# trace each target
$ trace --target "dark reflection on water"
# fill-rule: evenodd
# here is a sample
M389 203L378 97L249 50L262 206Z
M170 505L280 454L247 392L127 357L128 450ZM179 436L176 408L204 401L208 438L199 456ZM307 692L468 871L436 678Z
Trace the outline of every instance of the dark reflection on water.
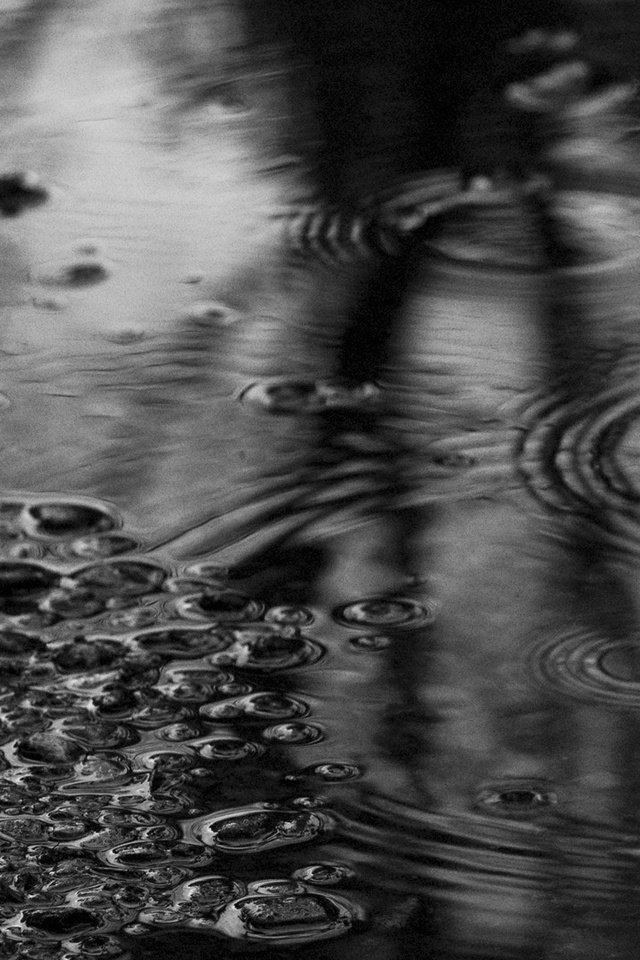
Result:
M0 952L6 957L154 957L262 954L325 960L368 955L374 960L635 957L638 929L638 523L638 163L634 77L639 20L627 2L487 5L350 2L140 3L100 0L78 5L18 1L2 6L2 114L0 360L4 482L0 512Z

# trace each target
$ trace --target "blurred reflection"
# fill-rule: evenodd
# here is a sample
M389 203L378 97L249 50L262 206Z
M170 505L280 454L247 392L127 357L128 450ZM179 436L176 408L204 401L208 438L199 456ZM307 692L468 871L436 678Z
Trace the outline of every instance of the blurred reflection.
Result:
M323 626L334 644L332 666L307 679L336 757L323 788L342 818L340 858L356 864L372 908L371 931L321 952L321 957L366 950L374 957L509 958L634 957L638 838L636 787L638 668L637 293L637 150L630 134L631 90L616 78L600 18L577 5L496 3L471 16L467 4L248 0L243 4L146 0L139 7L97 0L83 5L17 4L7 9L6 110L26 117L27 130L4 144L11 164L39 160L51 182L72 180L46 210L31 212L6 241L6 306L7 443L24 464L6 466L11 482L87 488L134 516L158 553L176 560L212 555L253 575L272 604L308 603L323 611L357 611ZM398 625L392 603L399 594L425 616ZM377 619L357 633L358 612L373 597ZM35 132L52 109L61 140ZM59 353L43 358L48 337ZM53 319L45 336L40 310Z

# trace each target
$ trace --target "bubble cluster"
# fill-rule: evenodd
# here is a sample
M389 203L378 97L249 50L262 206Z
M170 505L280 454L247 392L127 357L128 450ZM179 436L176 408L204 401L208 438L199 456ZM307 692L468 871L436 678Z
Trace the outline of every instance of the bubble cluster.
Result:
M290 692L289 671L314 669L327 650L313 634L314 614L304 606L272 603L228 586L251 575L207 560L173 568L145 555L110 505L84 498L23 496L0 501L0 842L0 880L9 905L0 911L0 941L9 943L14 955L62 960L84 956L130 958L123 937L143 937L171 926L248 942L294 945L348 933L363 918L360 906L323 887L341 886L350 876L320 863L297 875L260 879L260 858L266 852L307 850L333 836L337 821L321 795L293 796L282 773L282 756L302 758L307 747L324 739L324 730L312 718L313 702ZM302 767L301 778L335 784L357 774L353 764L326 762ZM243 864L241 877L225 875L226 857Z

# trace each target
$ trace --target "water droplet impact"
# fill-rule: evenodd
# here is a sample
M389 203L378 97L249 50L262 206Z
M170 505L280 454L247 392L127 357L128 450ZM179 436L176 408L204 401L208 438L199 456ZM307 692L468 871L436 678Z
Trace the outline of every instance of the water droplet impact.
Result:
M535 814L543 812L557 803L557 794L545 785L526 780L513 779L488 785L480 790L474 801L474 806L484 813L503 818L526 819Z
M193 627L180 627L174 628L159 628L136 634L134 639L143 650L168 657L191 658L199 658L207 654L225 649L231 641L230 637L218 631Z
M353 626L412 627L433 622L435 618L435 603L421 603L405 598L374 597L341 606L335 609L333 613L334 618L340 623L347 626Z
M276 720L287 720L306 715L308 711L308 706L300 700L291 696L275 691L264 691L229 700L204 705L200 707L199 713L204 719L223 723L231 721L237 722L242 719L255 722L270 722Z
M284 625L303 626L311 624L314 620L312 612L306 608L288 605L274 606L267 610L264 616L265 621Z
M349 645L352 649L359 652L378 651L386 649L391 645L391 638L383 634L370 634L349 638Z
M238 668L263 672L280 671L302 666L315 662L323 655L323 648L317 643L301 635L294 628L280 627L273 627L263 624L229 630L230 644L225 651L209 657L209 662L218 666L234 665Z
M326 812L296 811L284 809L265 809L265 805L257 805L232 811L226 811L200 821L195 827L196 834L204 844L221 852L232 854L247 854L314 841L331 833L335 822Z
M354 870L348 865L340 862L328 862L324 861L300 867L291 874L293 878L318 886L336 886L345 884L355 879L356 875Z
M94 533L111 530L115 526L116 520L110 513L96 507L66 501L47 501L34 503L25 506L21 518L22 528L31 536L47 538L72 537L84 533Z
M249 621L258 619L262 614L264 607L262 603L243 594L227 590L220 591L206 590L200 593L184 596L176 601L175 608L178 615L187 619L205 619L225 622L240 621Z
M634 637L624 640L616 641L586 629L578 629L558 633L537 646L532 654L532 666L534 675L545 688L552 688L593 703L604 703L625 708L640 709L640 640Z
M290 722L271 725L262 731L262 737L269 742L289 744L306 744L318 742L323 739L323 734L320 728L312 724L299 722Z

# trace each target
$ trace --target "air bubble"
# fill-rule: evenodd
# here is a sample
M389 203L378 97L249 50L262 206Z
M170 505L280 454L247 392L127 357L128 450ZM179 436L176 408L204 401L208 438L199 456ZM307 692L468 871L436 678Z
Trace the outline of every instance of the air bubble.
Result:
M12 616L36 612L40 600L53 588L57 586L59 578L55 572L43 566L34 563L14 561L16 562L0 562L0 611Z
M173 723L161 728L156 731L156 737L169 741L178 742L191 740L200 736L201 730L200 725L194 722L182 721L184 722Z
M349 646L353 649L359 652L376 651L387 649L391 643L391 638L383 634L370 634L349 638Z
M84 749L79 743L61 737L58 732L50 731L34 733L29 736L17 741L16 748L17 755L20 759L29 763L43 763L49 765L74 763L84 754Z
M308 711L308 707L303 701L283 693L272 691L264 691L212 704L206 704L200 707L200 715L209 720L224 722L243 719L256 722L293 719L305 715Z
M72 642L62 645L53 655L53 661L59 669L67 671L90 670L110 666L122 656L124 651L122 645L117 641L101 638L96 638L89 641L83 638L78 638Z
M314 620L314 616L312 612L304 607L284 605L269 608L266 612L264 616L265 621L283 625L304 626L311 624Z
M543 812L557 804L558 800L556 793L543 784L525 780L513 779L488 785L481 789L475 799L474 806L487 814L499 817L515 819L527 819L533 815Z
M199 756L207 760L219 760L236 761L261 755L264 751L264 747L254 742L236 737L224 736L210 737L206 741L192 744L197 750Z
M289 745L296 744L308 744L317 742L323 739L323 734L320 728L312 724L299 722L290 722L271 725L262 731L262 737L269 742L276 743L281 743Z
M338 622L348 626L356 626L411 627L433 622L435 618L435 603L421 603L405 598L372 597L338 607L334 610L333 615Z
M99 858L112 867L119 869L141 869L175 863L195 869L208 866L212 859L212 851L205 848L200 844L190 843L179 840L162 842L144 841L131 841L119 844L99 853Z
M335 823L327 813L314 811L295 811L283 809L265 809L265 805L256 805L232 811L226 811L207 818L196 826L196 833L204 844L224 853L249 854L291 845L303 844L320 839L332 831Z
M111 276L111 265L98 257L87 256L72 260L58 260L41 266L36 273L35 278L38 283L51 286L71 288L82 288L92 286L104 282Z
M65 942L65 946L72 951L74 956L99 958L99 960L126 960L128 954L114 936L98 934L74 937Z
M31 503L25 507L20 518L21 525L29 536L48 538L69 538L84 533L93 533L107 531L113 528L116 522L111 514L95 507L69 502L59 501Z
M206 590L200 593L183 596L176 600L175 607L177 614L186 619L201 619L215 620L221 622L248 621L255 620L261 616L264 609L264 604L241 593L226 590L222 591Z
M42 652L46 647L42 640L38 637L8 628L0 629L0 657L17 658L29 657L36 652Z
M306 380L280 377L251 384L239 396L240 401L250 407L272 414L313 414L327 410L339 409L366 408L379 399L379 389L372 383L353 385L336 381Z
M133 639L146 651L170 657L191 658L198 658L210 653L224 649L230 644L230 638L226 635L216 631L193 627L159 628L135 635Z
M284 631L296 629L290 627L276 628L265 624L238 628L229 632L233 642L224 651L209 658L209 662L215 665L223 666L231 664L239 668L263 672L281 671L310 664L320 659L324 652L323 648L317 643L295 632L288 633Z
M138 596L160 591L166 575L162 567L147 561L133 560L112 560L87 566L73 573L72 580L78 586L87 588L97 593L127 597Z
M90 535L77 538L68 545L67 552L69 556L87 560L93 560L106 559L138 549L139 545L136 540L123 534L112 533L97 535Z
M241 315L238 312L233 310L224 304L213 300L207 300L190 303L182 312L181 320L190 322L195 325L207 327L214 326L227 326L237 321Z
M301 881L318 886L337 886L353 881L356 876L355 872L349 865L338 862L328 862L324 861L300 867L292 873L292 877Z
M175 904L182 906L187 905L203 913L208 913L221 907L246 893L246 886L242 882L223 875L212 874L199 877L181 884L173 891L172 898Z
M268 896L252 895L235 901L223 910L216 925L218 930L229 937L251 942L276 941L279 947L332 938L348 933L356 922L365 918L360 908L337 896L305 892L296 894Z
M314 777L326 782L337 783L356 779L362 776L362 771L360 767L355 764L339 761L333 762L326 762L307 767L303 769L296 774L289 775L287 779L295 780L310 777Z
M60 907L26 909L22 913L22 921L27 928L37 930L55 938L64 938L77 931L100 927L100 921L97 915L87 910L73 907Z

